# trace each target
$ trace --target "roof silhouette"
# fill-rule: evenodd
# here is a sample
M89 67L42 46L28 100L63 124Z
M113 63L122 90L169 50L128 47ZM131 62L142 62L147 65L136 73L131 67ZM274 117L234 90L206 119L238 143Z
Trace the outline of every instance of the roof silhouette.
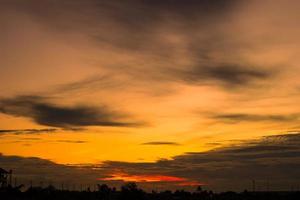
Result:
M9 172L1 168L0 169L0 173L3 174L8 174Z

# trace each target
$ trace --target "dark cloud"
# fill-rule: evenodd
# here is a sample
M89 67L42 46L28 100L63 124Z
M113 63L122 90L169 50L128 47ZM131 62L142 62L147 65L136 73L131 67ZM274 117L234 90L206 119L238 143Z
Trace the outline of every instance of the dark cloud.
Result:
M74 91L80 88L87 90L101 89L105 88L109 91L117 86L122 86L127 88L133 84L138 91L145 89L148 93L150 88L155 90L171 88L168 81L194 85L219 85L227 90L236 87L244 87L263 81L269 82L274 73L268 70L269 64L249 60L247 53L252 53L254 43L252 38L243 37L243 34L236 34L240 31L245 31L243 27L237 27L236 21L239 21L239 8L247 1L227 0L190 0L186 1L176 0L155 1L143 0L139 1L135 0L127 1L114 0L110 1L93 0L81 1L55 1L47 0L43 1L31 0L24 2L13 0L1 4L3 9L7 12L11 11L13 13L4 17L21 15L16 21L25 20L32 20L37 27L31 29L37 29L49 36L55 36L55 39L60 38L73 48L78 50L81 45L92 45L91 49L96 49L97 57L92 53L88 60L94 65L101 68L100 72L115 72L116 79L105 75L89 78L63 86L61 91ZM109 62L105 59L110 53L117 58ZM174 90L161 91L165 94ZM81 42L88 40L88 44ZM251 24L251 29L256 28ZM125 79L119 78L124 75ZM156 82L159 86L155 87Z
M152 141L154 142L150 142L142 143L142 145L175 145L176 146L181 144L175 142L161 141Z
M180 176L190 179L210 184L207 187L224 190L229 189L240 190L247 189L251 185L250 181L254 179L261 183L270 180L272 189L289 189L290 184L297 184L300 177L300 172L299 168L300 164L300 133L281 135L265 137L260 140L245 142L234 146L219 148L205 152L195 152L187 153L183 155L177 156L170 160L160 160L154 163L137 163L115 162L107 162L103 167L107 169L121 169L129 174L144 173L164 173L164 174Z
M31 134L48 133L52 133L57 131L59 129L48 128L50 129L9 129L5 130L5 129L0 130L0 135L3 134L13 134L17 135L22 134Z
M95 39L99 41L108 43L120 48L137 52L137 51L141 51L152 54L154 50L153 44L158 44L162 41L157 36L160 34L157 28L162 24L169 25L169 22L177 21L181 23L179 27L183 30L191 31L191 27L198 26L209 27L211 23L218 21L232 10L238 1L234 0L225 1L219 0L213 2L208 0L199 0L201 1L192 0L185 2L179 0L155 1L144 0L140 1L134 1L118 1L102 2L98 4L95 9L103 11L110 17L109 21L116 26L116 29L122 33L113 37L103 32L98 32L94 33ZM93 18L101 21L100 16L93 16Z
M28 188L30 181L32 181L34 186L38 185L42 182L45 184L51 183L58 187L63 183L68 184L76 184L78 190L79 188L79 184L96 184L96 178L103 176L99 172L92 170L90 166L85 169L81 168L81 167L58 164L48 160L35 157L8 156L0 154L0 158L1 168L8 169L6 170L12 169L15 177L17 177L19 183L25 184Z
M8 156L0 155L0 159L1 167L5 169L12 169L19 180L28 183L30 179L35 182L46 181L57 183L67 182L70 183L95 184L99 178L104 178L111 177L112 172L121 172L129 175L160 175L181 177L187 180L196 181L208 184L204 187L219 190L241 190L250 188L252 180L256 180L258 186L262 187L265 182L269 180L269 187L273 190L281 190L290 189L290 185L295 185L299 183L300 173L300 133L296 132L292 134L277 135L265 137L259 140L247 141L233 146L218 148L210 151L202 152L192 152L182 155L176 156L169 160L160 160L152 163L146 162L140 162L136 163L111 161L106 161L99 165L78 165L74 166L57 164L47 160L36 158L27 158L16 156ZM122 184L122 181L104 181L111 185ZM175 187L166 182L167 188Z
M228 123L235 122L241 122L246 121L251 122L266 121L281 122L294 121L299 119L299 114L283 115L262 115L250 114L238 113L235 113L231 114L218 114L213 116L212 118L225 122L230 122Z
M4 7L25 12L33 16L36 20L53 28L61 28L61 31L72 31L77 28L80 31L87 31L91 28L95 29L102 28L103 24L108 21L114 24L120 30L125 34L119 34L120 40L116 39L120 44L131 38L127 35L132 35L132 41L141 35L140 39L144 38L147 30L153 33L153 29L165 16L177 16L178 18L187 22L193 19L195 23L202 21L208 21L216 18L220 19L222 15L230 12L236 4L242 2L235 0L217 0L213 1L207 0L189 0L184 2L180 0L167 0L163 1L155 0L136 0L124 1L118 0L108 1L98 0L76 1L55 1L47 0L43 1L33 0L27 1L26 3L18 0L2 1ZM107 41L109 39L107 34L99 31L97 35ZM69 19L77 19L73 22L70 22ZM94 26L86 29L82 27ZM48 10L43 10L46 6ZM81 12L78 14L79 8Z
M18 1L8 1L4 4L7 8L24 12L30 15L35 21L40 23L49 30L62 33L79 32L100 46L104 44L130 52L140 52L144 55L155 55L155 60L150 60L151 67L141 67L139 62L117 64L118 67L112 67L112 71L143 79L147 81L151 80L162 81L166 80L181 81L190 84L196 84L219 83L223 86L244 86L257 80L269 78L271 73L259 67L250 67L238 58L228 59L217 58L209 56L216 53L226 57L228 52L239 55L234 44L231 42L232 36L224 33L224 29L217 29L225 20L230 17L236 6L245 1L230 0L226 1L222 0L190 0L186 1L176 0L154 1L144 0L140 1L136 0L126 1L115 0L111 1L92 0L84 1L42 1L32 0L26 3ZM65 90L73 90L79 87L88 88L98 85L112 87L119 85L106 76L88 78L82 82L66 85ZM178 56L173 57L178 48L187 48L189 59L193 63L192 67L178 64ZM184 47L175 45L162 37L169 34L183 40ZM180 54L182 59L187 59L186 55ZM47 11L41 9L46 7ZM168 27L163 29L160 27Z
M55 93L63 93L81 91L108 90L112 90L114 89L119 90L124 88L124 84L126 82L127 90L136 91L146 91L148 94L169 94L175 90L170 87L166 87L170 83L181 83L195 85L208 85L219 86L229 90L237 88L241 88L249 86L261 85L265 80L269 79L276 74L275 70L268 70L257 67L251 67L246 65L230 64L220 64L216 63L215 65L200 64L196 67L183 66L174 68L162 67L160 69L143 70L133 67L124 72L125 76L120 78L117 74L104 75L92 76L82 80L63 85L58 86L54 92ZM151 88L136 88L136 86L142 86L150 81L153 83ZM160 88L156 83L162 84ZM214 63L214 61L208 61L208 63ZM132 77L137 77L139 78L132 79ZM143 73L146 70L148 73ZM157 91L153 93L153 90Z
M210 66L200 64L200 66L188 68L190 67L183 68L177 71L174 71L174 77L182 80L187 83L194 84L219 84L226 87L238 87L247 85L256 81L267 79L272 76L273 72L261 68L255 67L251 67L246 65L228 64L217 64Z
M110 169L109 171L104 170L98 165L82 164L74 165L70 165L58 164L46 159L34 157L8 156L0 154L0 158L1 168L9 170L12 169L14 177L16 177L19 184L23 184L28 188L32 182L33 186L37 186L42 183L45 185L50 183L56 187L60 188L63 183L66 187L71 186L76 188L73 189L79 190L88 186L88 185L103 184L107 184L111 186L118 187L124 184L124 181L119 180L111 181L100 180L100 179L109 177L114 169ZM138 185L142 187L144 185L146 189L149 188L153 189L153 182L147 183L142 182Z
M123 121L121 114L117 114L109 110L105 107L96 108L96 107L85 106L81 106L65 107L52 104L48 102L45 98L37 96L19 96L14 98L8 99L0 99L0 112L11 115L18 116L26 117L30 118L40 125L45 125L55 127L70 128L74 127L89 126L113 126L126 127L142 125L140 123L132 122L127 122Z

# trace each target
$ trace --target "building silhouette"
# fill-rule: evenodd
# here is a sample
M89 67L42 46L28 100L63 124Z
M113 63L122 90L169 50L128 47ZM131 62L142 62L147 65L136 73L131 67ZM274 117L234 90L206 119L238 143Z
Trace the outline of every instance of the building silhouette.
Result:
M8 184L11 184L12 172L12 170L8 171L4 170L5 169L0 168L0 187L3 188L8 186Z

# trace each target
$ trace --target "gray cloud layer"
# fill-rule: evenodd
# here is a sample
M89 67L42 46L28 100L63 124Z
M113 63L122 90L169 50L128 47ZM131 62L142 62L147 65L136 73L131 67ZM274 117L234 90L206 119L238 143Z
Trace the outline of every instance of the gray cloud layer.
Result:
M178 156L170 160L160 160L154 163L136 163L107 161L100 165L84 165L75 167L56 164L50 161L34 158L26 158L15 156L0 156L1 167L8 169L13 169L18 177L28 181L32 179L36 182L42 180L46 181L77 183L96 183L97 178L109 177L114 171L123 172L132 175L165 175L181 177L208 184L206 187L221 190L237 190L250 189L251 181L255 179L258 185L262 190L267 188L265 184L268 180L270 189L279 190L290 189L291 185L295 186L299 184L300 172L300 133L292 133L294 134L278 135L265 137L260 140L249 141L238 145L205 152L193 152ZM110 184L116 184L116 182L108 182Z
M194 152L174 157L172 160L161 160L154 163L135 163L113 162L107 162L105 167L108 169L121 169L131 174L140 173L140 174L159 173L165 173L169 175L174 175L196 180L200 182L208 183L211 187L222 190L231 189L239 189L241 190L246 188L250 189L251 180L255 179L262 184L269 180L272 189L289 189L289 186L298 184L298 180L300 177L300 150L299 146L300 142L300 133L295 134L272 136L266 137L259 141L248 142L237 146L216 149L211 151L198 153ZM266 189L264 184L262 189Z
M66 128L89 126L137 126L140 124L133 122L123 122L121 115L113 112L104 107L99 108L86 106L82 106L68 107L58 106L47 102L45 98L37 96L19 96L14 98L8 99L0 99L0 112L11 115L18 116L26 117L30 118L40 125L44 125L48 126Z
M40 185L40 182L44 182L45 185L51 183L59 187L61 183L69 184L72 183L77 183L77 190L80 184L95 183L95 177L97 177L97 173L90 173L94 171L89 170L81 169L77 167L69 166L65 165L57 164L51 161L34 157L7 156L1 155L0 153L0 159L1 167L5 169L12 169L14 174L18 178L18 182L25 184L28 186L29 182L32 181L34 185Z

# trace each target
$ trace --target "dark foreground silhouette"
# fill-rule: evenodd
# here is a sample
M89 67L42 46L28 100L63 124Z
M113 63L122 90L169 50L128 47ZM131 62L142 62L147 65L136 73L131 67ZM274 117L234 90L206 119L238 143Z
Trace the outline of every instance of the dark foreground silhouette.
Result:
M104 184L102 185L98 185L96 191L90 191L90 189L83 191L79 191L59 190L52 186L44 187L46 188L38 187L31 187L23 191L21 185L17 187L8 186L4 188L0 188L0 199L7 200L71 200L204 200L208 199L215 200L237 200L241 199L250 200L293 200L300 200L300 192L249 192L245 191L241 193L230 192L218 193L214 193L211 191L202 190L199 186L195 192L189 192L182 190L178 190L174 192L170 191L152 192L148 193L137 187L136 183L127 183L118 190L111 188Z

